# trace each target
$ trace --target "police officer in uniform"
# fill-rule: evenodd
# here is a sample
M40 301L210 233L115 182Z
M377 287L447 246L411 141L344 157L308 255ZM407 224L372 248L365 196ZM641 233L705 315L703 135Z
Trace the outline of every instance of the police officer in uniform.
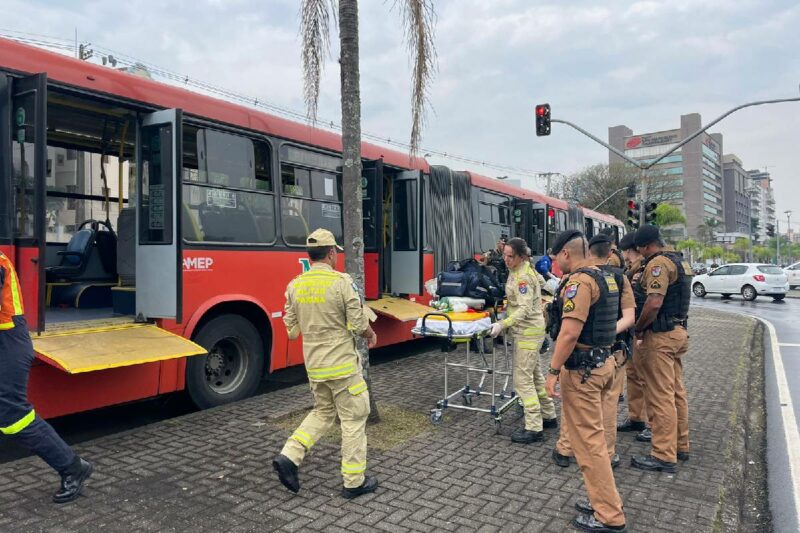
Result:
M0 251L0 433L8 436L40 457L61 476L61 485L52 500L57 503L65 503L75 500L80 494L84 484L93 471L93 465L77 456L73 450L64 442L50 425L37 415L27 398L28 375L35 355L25 319L20 286L16 272L9 258Z
M526 242L520 238L511 238L504 248L504 259L509 271L509 276L506 285L506 295L508 304L507 317L503 320L492 325L491 336L496 337L504 330L510 331L514 341L513 374L514 388L523 406L525 417L524 427L516 430L512 435L511 440L516 443L526 444L544 440L543 428L557 427L557 418L553 400L546 393L540 365L539 351L545 336L545 321L543 313L540 278L530 263L529 252Z
M312 263L311 269L292 280L287 287L284 320L290 340L302 334L305 364L315 404L313 409L287 441L281 452L272 462L280 481L292 492L297 493L300 488L298 468L309 451L332 427L338 415L341 424L342 439L341 450L342 454L341 471L344 480L343 497L350 499L376 490L379 481L373 476L365 476L367 457L366 421L370 411L368 391L355 343L354 334L366 338L369 347L375 346L378 340L368 321L376 316L365 307L350 276L334 270L340 249L331 231L318 229L307 237L307 252Z
M609 256L607 264L617 268L624 268L624 258L613 239L613 229L609 227L610 228L604 228L596 237L603 236L608 237L609 242L611 243Z
M689 460L688 400L683 380L683 357L688 351L687 321L691 292L692 271L680 253L664 251L665 245L656 226L645 225L636 232L635 244L645 260L638 290L646 295L646 301L636 325L636 335L641 355L641 370L645 380L647 409L652 421L652 449L649 456L632 456L632 466L643 470L671 472L677 472L677 460Z
M601 271L587 255L587 244L582 232L575 230L567 230L561 234L551 249L561 269L565 274L559 296L552 306L551 335L556 342L546 382L547 393L557 398L556 385L560 382L562 401L562 422L568 433L576 459L581 469L589 499L577 501L576 507L581 513L573 519L572 525L582 530L597 532L612 532L627 531L622 502L616 487L605 437L604 411L612 393L615 370L615 361L612 351L616 338L620 291L612 273Z
M645 404L645 386L643 377L639 368L641 364L639 360L641 356L638 352L635 341L632 346L632 357L626 366L626 377L628 405L628 415L625 421L616 430L623 432L641 432L636 436L637 440L650 442L650 431L646 425L648 419ZM643 257L636 248L634 242L634 232L626 234L620 241L620 246L626 265L625 273L634 288L638 285L641 276ZM634 294L636 306L636 320L638 320L646 299L646 293L634 290Z
M609 265L611 239L608 235L601 233L592 238L589 244L589 254L593 265L613 275L617 286L621 288L616 330L617 334L617 339L613 348L616 366L613 385L611 392L607 397L608 404L604 405L603 411L604 419L605 437L612 468L616 468L620 462L620 457L616 453L617 409L616 403L624 385L624 374L622 368L627 364L633 339L631 333L634 324L635 304L633 292L630 283L621 269ZM552 454L553 460L558 466L565 467L569 466L570 458L573 454L569 439L568 431L562 424L560 437Z

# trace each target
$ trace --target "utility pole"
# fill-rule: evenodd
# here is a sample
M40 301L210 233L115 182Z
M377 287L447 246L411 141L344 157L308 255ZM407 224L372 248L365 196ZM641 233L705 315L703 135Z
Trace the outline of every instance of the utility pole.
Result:
M776 236L776 244L777 242L776 248L777 252L776 253L776 259L777 259L776 263L779 268L781 263L780 246L780 238L779 219L776 218L775 232Z

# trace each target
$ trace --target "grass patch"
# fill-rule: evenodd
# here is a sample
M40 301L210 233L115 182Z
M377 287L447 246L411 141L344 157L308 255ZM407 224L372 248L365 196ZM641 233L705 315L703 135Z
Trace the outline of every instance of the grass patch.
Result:
M406 442L412 438L431 429L430 417L425 414L393 405L378 403L378 408L381 419L380 423L367 425L367 435L369 448L383 451L392 449ZM281 417L273 421L277 426L290 432L296 429L311 409L303 409ZM329 444L339 445L341 441L341 433L338 418L333 429L320 441Z

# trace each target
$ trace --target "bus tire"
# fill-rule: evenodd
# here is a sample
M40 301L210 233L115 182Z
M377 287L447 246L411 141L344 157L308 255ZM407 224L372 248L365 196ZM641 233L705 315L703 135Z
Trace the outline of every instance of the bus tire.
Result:
M244 317L232 314L225 314L215 317L204 324L193 340L208 350L208 354L188 358L186 368L186 389L193 402L201 409L210 408L244 399L254 394L262 380L265 362L263 342L255 326Z

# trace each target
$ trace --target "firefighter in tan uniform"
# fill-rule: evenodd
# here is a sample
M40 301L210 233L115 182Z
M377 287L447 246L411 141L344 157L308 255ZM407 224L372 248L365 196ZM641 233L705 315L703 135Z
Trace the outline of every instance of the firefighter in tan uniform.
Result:
M536 273L531 265L526 242L520 238L511 238L504 248L504 259L510 273L506 285L506 295L508 303L507 316L503 321L493 323L491 335L496 338L503 330L509 331L514 340L513 374L514 388L523 406L525 422L523 428L518 428L510 437L513 442L525 444L540 441L544 438L543 427L557 427L557 418L553 400L547 395L540 366L539 352L545 336L545 321L542 309L541 285Z
M351 498L374 491L378 484L376 477L365 475L367 464L367 439L365 429L370 410L369 395L355 343L355 335L367 338L369 348L376 344L377 338L368 321L376 316L369 309L362 306L362 301L352 280L348 275L334 270L338 252L342 250L336 243L332 232L319 228L307 237L307 252L312 263L311 269L292 280L287 287L284 320L290 340L302 334L305 365L315 403L314 408L290 437L273 463L281 482L291 491L297 493L300 487L297 471L305 456L312 448L332 427L338 415L341 424L342 440L341 472L344 480L343 497Z
M683 358L688 350L688 312L691 294L692 270L680 253L667 251L656 226L645 225L636 232L635 245L646 259L638 288L641 293L646 294L646 301L636 325L636 336L641 356L641 370L645 380L647 409L652 421L652 449L649 456L632 456L632 466L645 470L671 472L677 472L677 460L689 460L689 437L687 393L683 381Z
M611 243L610 237L602 233L594 237L589 243L590 262L595 266L614 275L615 282L621 289L616 329L617 337L613 352L616 365L611 393L605 398L607 402L603 407L604 429L608 453L612 468L616 468L621 460L616 451L617 423L617 399L621 393L625 382L623 368L629 361L629 351L633 342L630 332L633 325L636 305L632 288L622 270L608 264L611 253L610 249ZM569 440L568 429L562 424L560 436L552 455L554 461L558 466L567 467L573 454Z
M635 342L632 348L632 357L626 366L626 379L628 416L624 422L618 426L617 431L624 432L639 432L636 438L641 441L650 441L650 431L647 426L648 417L645 405L645 385L641 370L640 354ZM625 259L626 267L625 273L634 288L638 285L642 272L642 264L644 257L638 253L634 243L634 232L625 235L620 241L620 248ZM636 317L637 321L646 300L646 294L634 290L636 305Z
M612 392L615 370L615 359L612 352L616 337L620 290L612 274L593 266L594 261L586 256L587 243L582 233L576 230L567 230L561 234L554 244L552 250L561 269L568 277L562 284L559 296L553 305L551 335L556 341L546 383L546 391L553 397L562 396L562 425L567 429L577 462L581 469L589 500L579 500L575 506L580 513L572 520L572 525L581 530L597 532L627 531L622 501L616 487L605 437L604 411ZM561 395L555 390L560 381Z

